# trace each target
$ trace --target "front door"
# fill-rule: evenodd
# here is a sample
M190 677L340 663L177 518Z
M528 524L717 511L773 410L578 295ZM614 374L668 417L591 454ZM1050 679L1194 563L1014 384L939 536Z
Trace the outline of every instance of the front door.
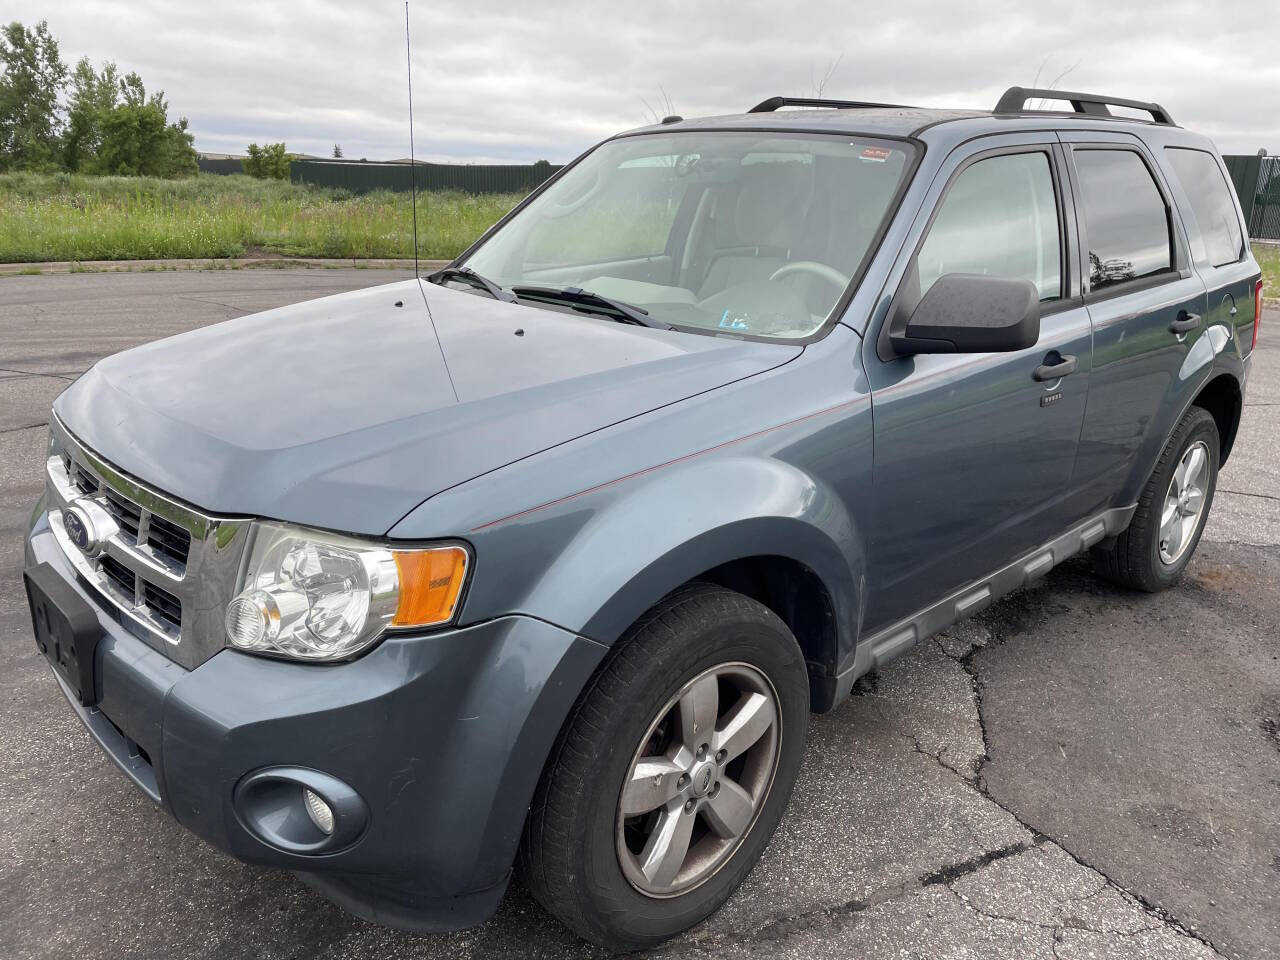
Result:
M879 630L992 572L1059 533L1066 523L1063 508L1085 406L1091 365L1091 338L1087 315L1079 299L1062 154L1057 143L1034 142L1034 135L1001 137L998 149L962 148L945 163L923 209L934 211L904 265L894 305L915 303L941 275L973 273L1024 278L1035 284L1041 295L1041 335L1035 347L1011 353L937 354L898 358L886 353L884 340L871 331L862 353L872 389L874 432L874 517L868 568L872 576L863 626L865 633ZM1045 377L1045 369L1057 366L1064 375Z

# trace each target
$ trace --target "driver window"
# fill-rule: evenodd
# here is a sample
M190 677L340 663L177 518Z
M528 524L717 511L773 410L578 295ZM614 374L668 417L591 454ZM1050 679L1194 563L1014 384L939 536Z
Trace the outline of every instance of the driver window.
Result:
M970 165L951 183L917 257L921 298L938 278L949 273L968 273L1028 279L1037 287L1042 301L1061 296L1061 251L1059 219L1048 155L1042 152L993 156Z

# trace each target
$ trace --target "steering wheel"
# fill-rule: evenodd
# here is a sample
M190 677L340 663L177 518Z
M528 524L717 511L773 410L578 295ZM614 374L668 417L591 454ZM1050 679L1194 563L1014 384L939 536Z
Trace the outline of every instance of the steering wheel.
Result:
M778 280L793 274L806 274L815 276L835 286L838 290L843 291L851 283L851 278L822 262L802 260L785 264L775 271L770 277L770 281Z

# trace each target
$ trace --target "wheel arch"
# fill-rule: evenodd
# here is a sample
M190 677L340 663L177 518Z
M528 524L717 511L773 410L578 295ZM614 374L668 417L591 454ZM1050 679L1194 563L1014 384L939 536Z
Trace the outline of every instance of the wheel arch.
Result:
M1231 372L1222 372L1210 378L1193 399L1191 405L1203 408L1212 415L1218 430L1220 443L1219 467L1226 463L1237 435L1243 406L1243 393L1238 379Z
M1239 356L1225 347L1231 340L1221 325L1212 328L1197 340L1149 425L1139 453L1130 463L1130 471L1120 493L1120 502L1135 502L1177 426L1190 408L1197 406L1207 410L1214 418L1220 436L1219 467L1225 462L1234 443L1242 410L1245 367Z
M771 554L746 557L726 562L699 575L691 581L713 583L749 597L768 608L781 619L795 637L803 653L810 680L810 701L815 711L824 712L832 706L826 692L829 687L827 681L837 670L840 650L839 623L831 591L818 573L804 563L787 556Z
M861 569L857 576L842 550L824 531L804 521L787 517L752 517L716 527L682 543L646 565L604 602L583 628L583 634L611 646L647 611L684 585L696 582L711 582L753 598L777 614L797 638L810 675L811 701L816 712L830 709L830 682L846 658L852 658L861 606Z

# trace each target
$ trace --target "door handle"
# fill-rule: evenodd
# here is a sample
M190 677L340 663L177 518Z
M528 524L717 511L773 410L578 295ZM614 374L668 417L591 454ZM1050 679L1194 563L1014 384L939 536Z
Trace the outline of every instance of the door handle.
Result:
M1172 321L1169 328L1172 333L1179 334L1183 334L1200 326L1203 318L1198 314L1194 314L1183 310L1178 313L1176 320Z
M1045 358L1046 362L1035 368L1032 375L1034 380L1042 382L1057 380L1074 372L1077 368L1077 358L1073 355L1062 355L1052 352Z

